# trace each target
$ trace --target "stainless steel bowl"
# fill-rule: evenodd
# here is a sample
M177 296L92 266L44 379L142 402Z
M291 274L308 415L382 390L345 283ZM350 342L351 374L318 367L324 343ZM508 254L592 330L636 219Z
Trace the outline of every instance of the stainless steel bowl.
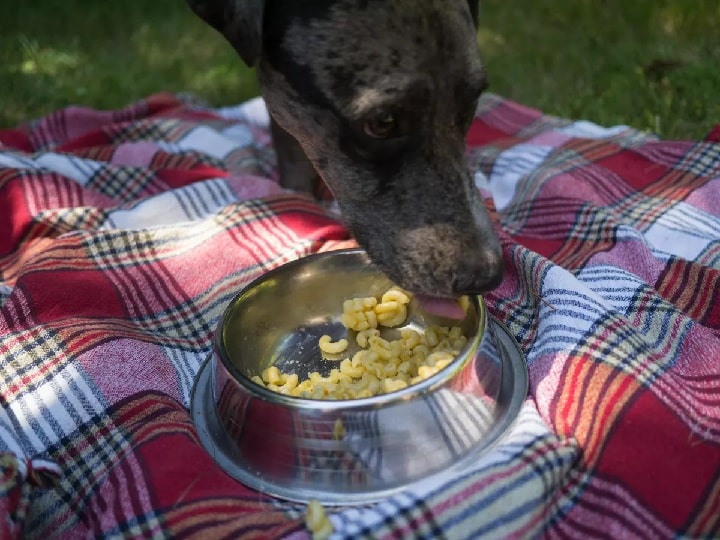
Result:
M265 274L242 290L228 306L218 323L214 351L198 373L191 401L193 419L205 447L228 473L252 488L282 498L304 502L315 498L326 504L362 503L376 500L432 476L462 467L495 442L516 416L527 391L527 372L521 352L500 323L488 317L481 297L472 298L461 321L443 319L424 312L414 299L409 306L407 326L419 329L432 325L460 325L469 342L450 366L420 383L390 394L355 400L311 400L274 393L249 380L270 365L277 365L282 371L298 373L302 379L311 371L327 372L338 364L321 356L317 340L325 333L337 339L348 333L339 321L343 300L360 296L379 296L393 284L370 261L361 249L316 254L287 264ZM385 329L386 338L394 338L399 329Z

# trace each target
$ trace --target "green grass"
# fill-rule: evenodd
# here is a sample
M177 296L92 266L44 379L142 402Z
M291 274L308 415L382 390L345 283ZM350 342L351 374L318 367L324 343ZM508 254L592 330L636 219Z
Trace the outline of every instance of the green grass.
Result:
M258 93L254 72L244 66L223 39L194 15L182 0L124 0L120 2L81 0L8 0L3 0L3 11L11 15L0 20L0 126L10 126L70 104L80 104L102 108L117 108L147 95L161 91L192 92L215 104L227 104L246 99Z
M559 116L587 119L605 125L626 124L670 138L700 138L720 119L720 2L705 0L482 0L482 19L479 40L486 62L493 92ZM69 104L80 104L101 108L116 108L158 91L191 92L216 105L234 104L258 93L253 71L246 69L222 38L195 18L182 0L126 0L122 2L92 2L88 0L4 0L0 28L0 127L12 126Z
M720 119L720 2L713 0L544 0L530 1L485 0L481 3L485 17L479 40L485 51L492 90L521 102L564 117L589 119L605 125L626 124L670 138L696 138L704 136Z

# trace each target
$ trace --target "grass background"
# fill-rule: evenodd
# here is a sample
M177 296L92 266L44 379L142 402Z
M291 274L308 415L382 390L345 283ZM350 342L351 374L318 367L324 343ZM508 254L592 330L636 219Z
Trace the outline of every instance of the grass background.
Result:
M713 0L481 0L481 27L478 38L489 72L491 91L555 115L587 119L605 125L626 124L670 138L701 138L720 120L720 2ZM157 91L191 92L218 106L244 101L258 92L253 72L244 67L226 42L191 13L183 0L125 0L121 2L82 0L3 0L0 9L0 127L8 127L74 103L100 108L117 108Z

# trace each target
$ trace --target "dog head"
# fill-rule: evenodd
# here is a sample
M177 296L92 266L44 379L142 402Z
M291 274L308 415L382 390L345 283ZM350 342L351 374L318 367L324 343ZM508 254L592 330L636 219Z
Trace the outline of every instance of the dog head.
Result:
M246 63L257 66L261 87L268 109L278 124L295 137L335 197L350 231L373 259L393 281L413 292L445 297L486 292L498 285L502 275L502 258L499 240L465 163L465 138L486 80L476 45L477 1L467 0L334 0L312 1L281 0L189 0L197 13L226 36Z

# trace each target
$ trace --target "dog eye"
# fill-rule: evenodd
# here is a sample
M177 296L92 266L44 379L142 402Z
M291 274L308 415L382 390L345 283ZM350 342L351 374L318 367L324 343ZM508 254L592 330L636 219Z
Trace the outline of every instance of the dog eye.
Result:
M418 141L417 133L422 133L417 120L402 110L383 108L344 124L348 128L341 133L341 143L348 152L367 162L376 164L395 159L399 155L413 147Z
M391 113L387 112L378 115L365 121L363 125L363 132L368 136L375 139L385 139L398 136L399 134L399 125L396 116Z

